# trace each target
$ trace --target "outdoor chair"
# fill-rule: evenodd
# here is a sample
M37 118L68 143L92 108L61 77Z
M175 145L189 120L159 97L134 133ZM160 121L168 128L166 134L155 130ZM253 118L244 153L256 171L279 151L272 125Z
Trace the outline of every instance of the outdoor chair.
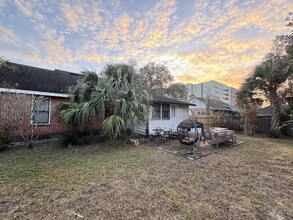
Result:
M169 131L163 131L163 135L162 133L161 138L162 143L166 143L164 144L168 143L171 144L171 141L172 129L169 129Z
M161 139L162 137L163 132L164 130L160 127L156 127L158 128L154 129L155 133L155 138L157 138Z

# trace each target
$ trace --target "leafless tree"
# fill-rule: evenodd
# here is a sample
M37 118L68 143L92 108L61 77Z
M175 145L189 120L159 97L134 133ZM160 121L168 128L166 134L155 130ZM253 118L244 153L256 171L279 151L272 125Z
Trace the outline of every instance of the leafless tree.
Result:
M36 118L36 112L38 112L39 107L42 101L43 97L39 96L30 95L13 93L7 89L7 92L0 93L0 102L1 106L0 113L0 118L1 124L0 131L2 126L11 129L8 135L15 136L20 136L26 143L26 147L31 148L33 143L37 139L36 130L38 125L37 123L33 123ZM4 88L3 84L1 87Z

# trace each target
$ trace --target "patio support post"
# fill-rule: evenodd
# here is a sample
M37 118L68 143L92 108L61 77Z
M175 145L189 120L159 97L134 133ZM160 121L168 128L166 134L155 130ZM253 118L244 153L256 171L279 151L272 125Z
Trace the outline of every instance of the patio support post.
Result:
M146 137L148 140L149 136L149 119L147 119L146 133Z

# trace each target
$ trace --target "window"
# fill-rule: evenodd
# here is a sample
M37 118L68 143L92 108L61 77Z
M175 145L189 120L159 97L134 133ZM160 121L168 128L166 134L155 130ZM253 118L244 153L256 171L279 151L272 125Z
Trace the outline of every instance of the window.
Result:
M172 117L176 117L176 112L175 111L176 107L175 106L171 106L171 113Z
M153 104L152 107L153 108L152 111L153 109L152 114L152 118L155 119L160 119L161 117L161 105L159 104Z
M37 98L33 100L32 117L32 124L49 124L50 122L50 100L51 99L47 98L40 99Z
M162 107L162 119L170 119L170 105L168 104L163 104Z
M170 104L164 104L154 103L152 106L152 119L170 119ZM172 114L176 115L175 114L175 111L176 110L174 110ZM175 109L175 107L173 108Z

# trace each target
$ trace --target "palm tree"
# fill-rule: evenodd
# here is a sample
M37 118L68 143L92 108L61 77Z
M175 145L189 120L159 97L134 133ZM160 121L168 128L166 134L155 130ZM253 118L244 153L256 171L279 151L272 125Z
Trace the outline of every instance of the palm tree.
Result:
M250 78L246 82L246 86L250 88L252 92L253 91L262 91L269 101L271 105L271 116L272 114L271 123L271 130L279 129L280 125L280 106L282 102L282 95L281 90L284 84L292 73L292 60L288 59L284 56L277 55L269 57L260 64L256 66Z
M74 125L83 130L89 122L94 116L98 116L103 119L102 128L102 133L105 138L110 139L116 139L121 134L130 129L132 132L136 126L147 121L149 114L150 97L146 91L135 91L133 85L133 73L134 69L130 66L125 64L117 64L113 65L108 65L103 72L103 78L97 76L97 74L92 72L86 71L78 85L71 89L70 93L71 97L71 103L60 105L58 108L61 121L68 125Z

